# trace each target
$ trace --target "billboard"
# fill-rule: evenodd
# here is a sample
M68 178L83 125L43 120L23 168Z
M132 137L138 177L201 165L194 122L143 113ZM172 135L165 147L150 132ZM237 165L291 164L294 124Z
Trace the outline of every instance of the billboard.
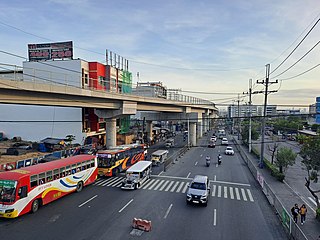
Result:
M39 61L55 59L66 59L64 58L72 59L73 57L73 44L72 40L67 42L46 43L38 44L28 44L28 51L29 61Z

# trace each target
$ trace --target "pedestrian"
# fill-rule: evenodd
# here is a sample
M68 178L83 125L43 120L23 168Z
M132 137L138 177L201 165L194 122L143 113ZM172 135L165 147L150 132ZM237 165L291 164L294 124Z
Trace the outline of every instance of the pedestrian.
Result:
M299 211L301 218L301 225L303 225L306 219L307 208L306 208L305 204L301 204L303 205L301 206Z
M300 209L299 210L298 204L296 204L291 208L291 212L295 223L297 223L297 221Z

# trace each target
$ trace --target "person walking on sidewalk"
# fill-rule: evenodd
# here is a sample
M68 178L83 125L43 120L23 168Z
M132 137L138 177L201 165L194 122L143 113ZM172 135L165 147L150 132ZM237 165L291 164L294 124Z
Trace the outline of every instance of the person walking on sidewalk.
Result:
M301 218L301 225L303 225L306 219L307 208L306 208L305 204L301 204L303 205L301 206L299 211Z
M298 204L296 204L291 208L291 212L295 223L297 223L297 221L300 209L299 210Z

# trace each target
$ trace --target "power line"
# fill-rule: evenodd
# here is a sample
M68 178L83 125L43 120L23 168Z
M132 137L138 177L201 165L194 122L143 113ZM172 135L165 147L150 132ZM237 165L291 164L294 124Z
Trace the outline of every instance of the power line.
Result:
M307 73L320 66L320 64L318 64L309 69L299 74L288 78L280 79L278 79L284 81L298 77Z

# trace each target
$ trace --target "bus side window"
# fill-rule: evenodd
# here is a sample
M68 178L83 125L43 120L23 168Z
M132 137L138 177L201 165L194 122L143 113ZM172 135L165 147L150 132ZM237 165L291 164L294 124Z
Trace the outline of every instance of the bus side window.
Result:
M67 167L66 165L66 176L69 175L71 175L71 171L70 166L69 164Z
M39 185L46 183L45 182L45 173L40 173L39 176Z
M91 167L94 167L95 165L95 161L94 160L90 160L91 164Z
M86 161L87 170L88 169L90 168L90 161Z
M33 175L32 177L31 175L30 181L30 185L31 187L35 187L38 186L38 175Z
M83 162L81 164L81 169L82 171L86 169L86 164L87 163Z
M72 167L72 174L76 173L76 164L73 164Z
M75 171L80 172L81 170L81 163L77 163L77 170Z
M63 167L64 168L60 168L60 178L65 177L65 168Z
M46 174L46 182L48 182L52 181L52 171L47 171Z
M59 178L59 169L54 169L53 172L53 179L55 180Z

